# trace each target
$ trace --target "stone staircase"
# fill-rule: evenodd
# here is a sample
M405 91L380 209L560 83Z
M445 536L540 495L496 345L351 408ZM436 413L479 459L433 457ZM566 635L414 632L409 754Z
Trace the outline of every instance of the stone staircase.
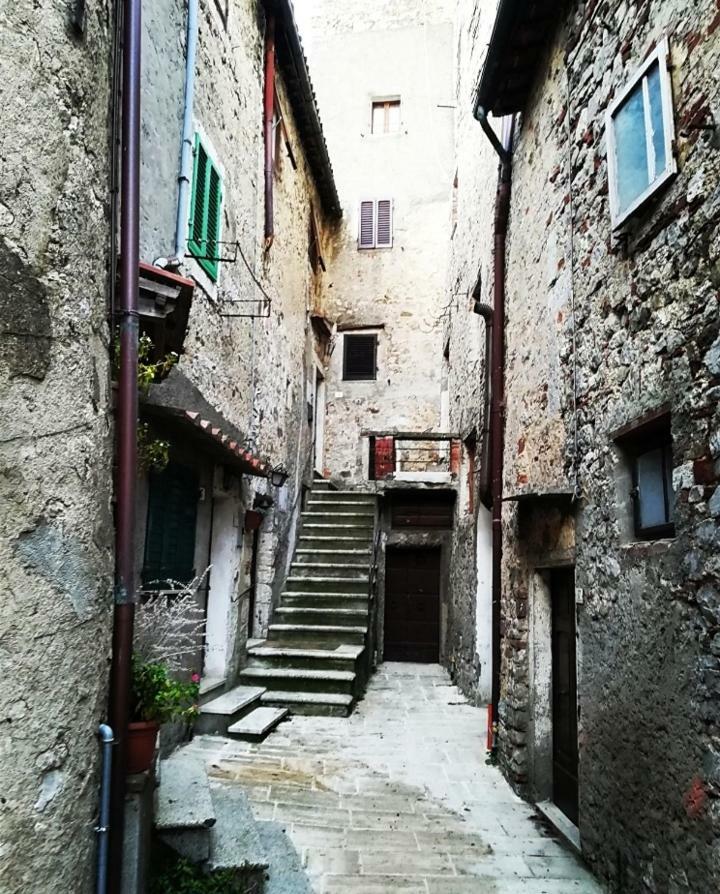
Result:
M259 699L262 705L304 714L349 715L364 683L362 668L368 630L371 569L376 510L375 495L334 489L329 482L319 479L314 484L302 517L301 533L284 591L265 640L251 642L248 649L249 663L239 677L243 686L264 689Z

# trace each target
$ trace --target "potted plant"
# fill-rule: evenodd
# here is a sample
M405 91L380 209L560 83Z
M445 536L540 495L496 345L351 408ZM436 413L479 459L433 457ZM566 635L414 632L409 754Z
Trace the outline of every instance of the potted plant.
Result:
M189 682L181 682L172 678L166 665L160 662L147 662L135 655L132 666L132 719L128 727L127 772L131 774L143 772L149 769L153 759L158 731L161 724L173 721L191 721L198 715L199 675L193 674Z

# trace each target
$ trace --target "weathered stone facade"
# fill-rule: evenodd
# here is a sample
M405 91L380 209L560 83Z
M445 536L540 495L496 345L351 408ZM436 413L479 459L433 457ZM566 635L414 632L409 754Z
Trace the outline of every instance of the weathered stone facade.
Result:
M447 228L450 211L453 147L452 72L453 48L452 4L442 0L424 4L375 2L368 14L358 15L353 3L314 2L308 19L308 45L320 106L344 214L326 299L328 315L339 329L327 376L328 402L325 467L334 476L357 485L367 478L368 444L361 431L439 431L441 375L437 363L442 337L441 319L447 259ZM359 203L368 199L393 201L393 248L358 250ZM377 331L377 376L375 381L347 381L343 376L344 332ZM400 102L400 126L396 133L372 133L372 101L389 96ZM429 134L434 144L428 152Z
M228 684L232 683L248 632L264 635L293 549L303 485L311 481L312 424L307 407L314 402L316 342L309 313L323 313L326 273L312 267L309 256L310 219L314 213L326 266L330 262L335 224L329 217L318 192L279 65L276 75L277 113L282 119L282 143L278 138L273 177L275 236L267 251L263 245L263 63L265 19L262 4L249 0L231 6L225 20L219 3L201 3L192 126L222 174L223 199L217 282L213 282L189 252L174 269L195 281L187 331L175 376L182 375L247 444L248 449L289 470L288 484L276 492L265 478L244 476L241 484L219 494L213 484L213 460L185 455L185 461L197 464L208 504L199 503L195 568L198 573L212 564L209 593L199 597L227 612L228 636L236 655L228 667ZM174 256L186 41L176 39L187 28L184 6L171 3L146 23L144 52L152 75L144 81L145 116L143 163L142 254L148 264ZM254 619L249 618L253 537L239 531L257 493L272 495L276 504L266 515L257 543ZM138 568L142 567L145 503L142 499L138 509ZM218 534L225 525L235 526L235 536L224 551L218 552ZM231 591L232 599L217 596L217 587ZM160 401L164 385L158 385L154 397Z
M2 418L0 445L0 662L3 684L0 696L0 889L6 894L88 891L92 886L99 761L97 726L105 718L112 594L111 446L108 306L109 210L110 9L105 3L88 3L80 23L75 4L19 3L4 7L0 17L0 95L3 123L0 141L0 414Z
M710 891L718 886L718 665L717 516L718 457L717 364L720 161L718 138L718 6L710 3L608 2L573 4L566 18L560 13L516 131L506 283L506 349L505 498L575 491L576 499L504 502L503 647L500 755L504 771L525 793L546 798L547 718L542 716L538 686L546 568L575 565L577 593L580 833L584 854L614 891ZM665 33L670 39L678 176L636 215L625 239L611 233L604 111ZM453 241L451 288L464 295L480 278L482 298L492 304L492 191L477 182L494 182L498 159L471 116L475 83L493 23L493 12L469 1L459 6L458 225ZM671 412L675 537L640 543L632 532L628 476L616 433L660 407ZM482 353L467 304L461 298L450 319L451 424L462 431L479 422ZM471 625L470 559L455 571L454 597L460 627ZM458 665L470 666L473 651L458 636ZM457 536L457 552L465 550L462 529Z

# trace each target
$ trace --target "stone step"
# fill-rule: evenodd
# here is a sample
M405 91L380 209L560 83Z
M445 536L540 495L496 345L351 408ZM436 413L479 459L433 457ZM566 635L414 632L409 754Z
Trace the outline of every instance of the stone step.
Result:
M332 491L336 491L337 489L333 483L329 479L321 478L314 478L312 485L311 492L319 491L321 492Z
M317 576L337 578L350 577L369 581L369 572L370 568L369 561L361 562L334 563L319 561L308 561L300 563L293 561L289 574L294 577L310 577Z
M353 671L349 671L326 669L319 670L288 667L263 668L250 665L242 671L241 678L264 686L267 692L274 690L298 691L311 692L317 691L352 694L356 676Z
M212 733L225 734L230 724L236 721L258 703L263 693L262 688L239 685L201 706L199 715L195 724L195 732L200 733Z
M235 723L228 727L227 732L229 736L249 741L262 741L288 714L287 708L261 707L255 708Z
M354 702L353 695L324 692L299 692L275 690L268 690L262 697L263 704L271 704L286 707L294 714L347 717L351 712Z
M367 594L355 593L327 593L294 591L286 591L282 594L280 611L285 608L336 609L346 609L361 612L367 617L369 606L369 598Z
M238 890L262 891L262 882L269 865L268 858L258 833L256 822L246 795L240 787L213 782L211 786L212 801L217 815L217 822L211 831L210 840L210 856L205 868L211 871L233 869L238 881L246 883L244 888L241 884Z
M367 572L364 576L350 577L330 576L324 575L320 576L301 574L291 574L286 580L286 590L294 592L299 590L305 592L343 592L363 594L367 596L369 592L369 576Z
M375 499L371 497L362 499L345 498L328 495L320 497L310 497L306 504L306 512L359 512L363 514L368 513L369 515L371 509L374 516Z
M248 656L256 666L309 668L324 669L354 670L358 660L364 651L363 645L347 644L333 648L321 648L290 646L264 641L264 645L248 648Z
M302 520L310 524L326 521L336 521L341 524L348 523L355 523L367 527L373 527L374 523L375 515L374 511L359 510L357 511L343 511L339 510L327 511L321 511L307 510L302 513Z
M256 824L261 843L269 861L264 890L263 894L313 894L313 889L302 867L300 857L281 823L263 821Z
M364 568L368 565L371 553L370 545L364 545L360 548L316 548L302 545L297 548L295 555L300 563L310 562L314 559L327 562L331 564L360 562L364 561Z
M303 522L301 536L320 536L336 538L350 536L367 541L372 542L374 535L374 526L363 525L365 524L330 522L320 523L314 522Z
M345 499L354 499L365 498L374 501L378 498L375 493L356 490L326 489L324 488L317 492L320 498ZM316 497L315 489L311 488L310 498Z
M155 795L155 828L164 842L182 856L194 862L202 862L208 859L211 851L210 829L216 824L217 818L204 763L201 759L180 750L160 763L160 783Z
M299 537L298 546L299 549L340 550L354 550L358 549L372 551L372 542L365 536L319 536L303 534Z
M281 639L289 641L323 640L340 643L351 643L360 644L364 642L367 626L352 626L308 624L272 624L268 627L268 639L272 641Z
M368 607L358 608L339 607L315 604L310 606L289 606L283 605L276 610L274 617L282 623L298 623L311 624L320 622L338 625L359 626L367 624L368 614Z

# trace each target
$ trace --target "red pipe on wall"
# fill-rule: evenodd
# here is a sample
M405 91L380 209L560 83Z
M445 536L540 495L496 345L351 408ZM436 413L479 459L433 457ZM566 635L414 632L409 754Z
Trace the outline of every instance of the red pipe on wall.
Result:
M267 7L265 41L264 88L264 108L263 112L264 134L264 187L265 209L265 246L266 250L271 247L274 237L273 178L273 157L274 135L273 130L274 108L275 74L275 42L276 20L272 4L268 2Z
M121 260L118 311L120 330L120 367L117 397L116 426L116 566L114 600L114 618L110 688L110 723L115 735L115 748L112 767L109 848L109 894L119 894L121 887L124 829L125 779L127 747L127 732L130 710L132 644L135 606L134 561L135 484L137 479L138 351L139 221L140 180L140 92L142 0L125 0L123 10L121 185L120 190L120 220Z
M502 556L503 552L502 529L503 466L505 409L505 383L504 370L505 348L505 294L506 240L511 191L511 166L509 160L502 160L500 167L496 196L494 222L493 324L491 332L491 447L492 554L492 750L495 749L500 696L501 643Z

